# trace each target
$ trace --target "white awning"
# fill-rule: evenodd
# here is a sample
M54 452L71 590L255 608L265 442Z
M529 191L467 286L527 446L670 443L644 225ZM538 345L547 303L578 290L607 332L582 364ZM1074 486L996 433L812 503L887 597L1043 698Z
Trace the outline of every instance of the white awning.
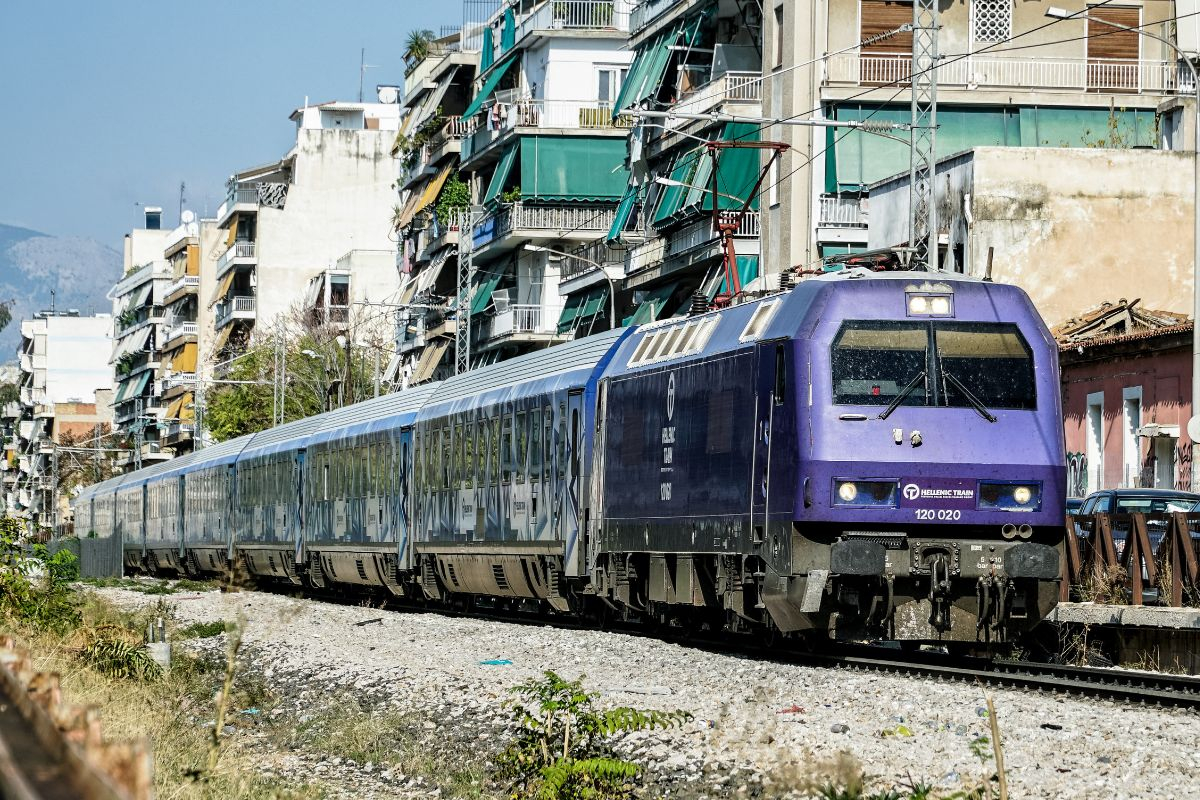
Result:
M458 70L457 66L448 72L432 91L428 93L409 124L409 131L419 130L422 125L435 114Z

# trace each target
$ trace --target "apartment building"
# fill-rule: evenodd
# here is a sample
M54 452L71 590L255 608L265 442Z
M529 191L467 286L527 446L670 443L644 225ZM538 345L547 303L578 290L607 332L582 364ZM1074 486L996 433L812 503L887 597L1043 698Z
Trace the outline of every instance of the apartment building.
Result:
M83 318L77 311L44 311L21 323L21 343L18 351L19 399L3 408L6 431L3 479L5 513L26 521L29 533L52 527L56 521L55 476L55 449L63 430L78 434L111 421L110 397L114 379L108 364L111 347L112 318L106 314Z
M214 362L245 346L255 330L268 331L281 314L302 314L314 278L333 269L348 252L388 251L387 263L369 257L346 263L356 267L335 280L323 280L322 285L348 281L350 297L383 291L379 297L393 296L399 287L392 236L397 162L391 151L399 124L399 104L330 102L298 108L289 116L296 127L296 144L277 162L237 172L227 183L228 194L215 219L220 238L215 254L215 289L199 301L212 309L215 334L208 358Z
M759 232L760 202L754 188L763 176L760 165L768 162L757 124L729 121L729 117L756 119L762 115L762 19L757 5L725 0L639 2L631 16L629 47L637 53L615 104L618 112L670 112L671 116L642 116L632 131L629 143L630 180L605 241L611 249L621 243L626 247L610 260L625 260L616 272L635 303L627 322L649 322L734 293L736 289L755 290L765 285L759 278ZM577 293L580 280L568 280L563 289L586 312L588 296ZM727 227L726 237L718 233L718 223Z
M165 247L173 232L161 229L161 208L147 207L145 228L132 230L124 239L124 275L107 295L113 303L112 322L112 348L108 362L111 366L114 391L112 403L114 432L130 440L135 449L119 463L122 468L133 469L147 461L164 460L172 456L162 448L160 423L165 411L157 378L167 334L163 301L172 282L171 266L164 257Z
M402 120L394 151L400 161L399 202L395 223L402 284L396 321L397 356L389 364L387 380L402 386L448 376L453 368L452 346L456 331L455 317L460 233L466 222L470 199L466 176L460 174L460 153L470 122L461 116L472 102L482 39L482 30L474 49L467 49L460 29L428 43L424 58L414 58L406 70Z
M498 9L484 24L479 35L480 59L475 95L462 114L468 129L461 142L461 172L469 185L474 212L459 243L459 260L468 258L473 279L462 307L469 312L471 365L485 364L567 340L573 335L578 314L568 310L559 288L567 262L580 261L574 250L602 236L611 226L627 184L625 153L629 119L614 114L620 87L634 54L624 47L628 33L630 4L624 0L523 0ZM620 301L608 299L608 282L591 303L597 310Z
M1058 0L1017 3L1006 0L973 0L940 8L936 152L939 159L976 146L1131 148L1156 145L1160 133L1155 109L1193 91L1187 69L1181 69L1169 47L1146 36L1105 25L1104 21L1143 29L1160 36L1175 36L1170 4L1113 3L1095 7ZM766 118L801 118L882 123L908 123L912 38L899 27L912 21L912 4L890 0L833 0L820 6L775 0L764 7L764 109ZM778 169L779 189L771 194L763 219L763 247L778 261L769 268L819 267L821 259L867 248L866 223L872 184L909 170L908 133L778 125L765 128L764 136L791 144ZM1088 14L1093 20L1048 20L1046 12L1053 5Z
M222 240L222 232L217 228L215 220L197 220L193 212L183 211L181 223L167 238L163 255L170 271L170 281L163 293L164 333L158 375L161 402L164 407L160 440L162 445L170 448L176 456L190 452L195 446L194 404L197 381L205 378L205 356L211 355L215 334L213 309L202 299L211 296L215 288L216 254Z

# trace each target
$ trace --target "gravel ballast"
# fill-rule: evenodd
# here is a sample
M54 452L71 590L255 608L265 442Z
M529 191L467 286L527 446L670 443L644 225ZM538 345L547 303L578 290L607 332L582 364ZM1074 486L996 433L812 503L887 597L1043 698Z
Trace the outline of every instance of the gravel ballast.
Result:
M323 699L347 692L368 709L412 714L434 738L484 759L502 745L509 716L503 705L514 685L552 670L569 679L584 675L586 688L601 693L603 704L689 711L695 719L680 729L628 735L621 751L646 767L650 797L777 797L828 775L840 753L850 753L880 787L920 780L947 791L976 784L990 769L972 751L972 741L990 734L983 688L969 684L776 663L694 649L641 636L332 604L258 592L178 594L160 597L112 588L96 591L124 608L142 607L165 599L181 625L245 617L243 661L299 718ZM1011 798L1173 798L1200 796L1200 727L1193 712L993 688ZM292 753L264 755L264 768L282 776L311 775L346 783L346 797L440 796L417 777L386 773L375 765L345 764L335 753L315 764ZM189 642L187 646L219 653L224 636Z

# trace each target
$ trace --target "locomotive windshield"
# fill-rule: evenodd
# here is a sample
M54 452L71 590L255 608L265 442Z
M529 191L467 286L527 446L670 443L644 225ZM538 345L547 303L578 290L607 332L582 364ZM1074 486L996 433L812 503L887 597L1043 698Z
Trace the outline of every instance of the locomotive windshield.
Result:
M1033 361L1030 348L1016 325L941 321L922 322L880 321L849 321L843 324L833 344L831 361L835 405L849 405L975 407L1015 409L1032 409L1036 407Z

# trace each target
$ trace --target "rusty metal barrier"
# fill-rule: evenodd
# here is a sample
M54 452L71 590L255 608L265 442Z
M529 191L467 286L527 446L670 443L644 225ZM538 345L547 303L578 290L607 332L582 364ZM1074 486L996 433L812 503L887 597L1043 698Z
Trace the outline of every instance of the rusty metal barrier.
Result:
M1061 600L1092 600L1143 605L1152 592L1154 604L1177 607L1199 605L1200 599L1200 514L1178 513L1167 514L1118 513L1066 516L1067 531Z
M153 795L152 764L148 747L144 742L116 743L104 741L95 709L63 703L58 674L34 672L28 652L9 636L0 640L0 797L15 800L49 800L53 798L83 798L87 800L150 800Z

